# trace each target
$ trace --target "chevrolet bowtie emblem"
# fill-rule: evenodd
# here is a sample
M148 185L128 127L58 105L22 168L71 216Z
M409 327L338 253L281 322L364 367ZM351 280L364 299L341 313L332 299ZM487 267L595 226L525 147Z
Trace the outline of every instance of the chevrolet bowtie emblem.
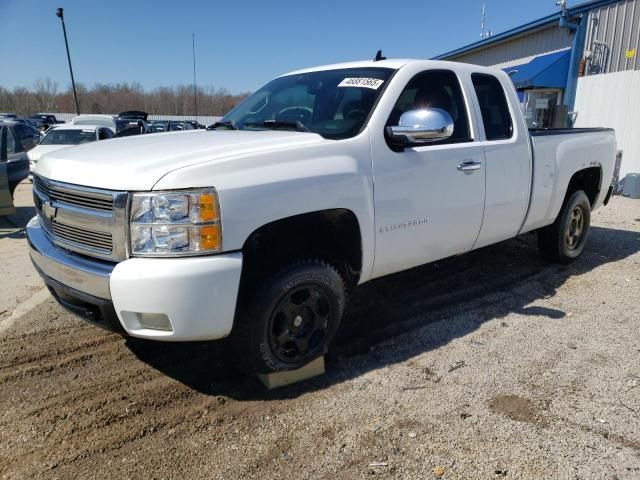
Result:
M42 211L45 216L46 217L50 220L54 220L56 216L57 212L57 208L53 206L52 205L49 201L43 201L42 204Z

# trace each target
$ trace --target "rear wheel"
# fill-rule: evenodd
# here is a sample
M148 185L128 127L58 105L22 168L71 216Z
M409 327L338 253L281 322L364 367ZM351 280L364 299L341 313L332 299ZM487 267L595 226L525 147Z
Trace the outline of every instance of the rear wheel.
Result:
M569 263L576 259L582 252L586 242L590 225L591 206L588 198L584 191L580 190L573 193L565 202L556 220L553 224L538 231L538 244L541 254L549 260L561 263Z
M234 354L240 356L245 369L251 372L266 373L300 368L315 359L325 354L340 324L345 304L345 288L343 280L337 271L327 263L317 260L307 260L284 267L264 282L263 286L245 308L239 308L238 321L233 334Z

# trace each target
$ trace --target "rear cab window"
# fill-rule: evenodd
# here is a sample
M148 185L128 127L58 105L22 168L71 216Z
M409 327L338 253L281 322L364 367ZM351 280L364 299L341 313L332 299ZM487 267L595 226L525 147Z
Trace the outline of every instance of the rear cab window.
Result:
M484 126L486 140L491 141L511 139L513 135L513 120L510 113L504 89L497 78L488 74L472 73L471 78L478 101Z

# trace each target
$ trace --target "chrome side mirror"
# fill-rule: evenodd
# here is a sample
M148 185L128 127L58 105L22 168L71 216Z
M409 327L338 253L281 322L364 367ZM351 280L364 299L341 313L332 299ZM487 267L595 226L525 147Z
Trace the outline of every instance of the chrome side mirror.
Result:
M446 139L451 137L454 131L454 123L452 118L447 111L437 108L426 108L419 110L409 110L401 115L398 125L387 127L387 134L391 139L404 144L425 144L436 141Z

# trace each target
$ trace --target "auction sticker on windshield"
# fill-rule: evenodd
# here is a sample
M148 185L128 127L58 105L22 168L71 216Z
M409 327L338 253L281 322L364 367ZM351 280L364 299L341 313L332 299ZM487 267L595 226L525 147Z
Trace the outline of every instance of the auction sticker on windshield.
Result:
M338 87L361 87L373 89L378 89L384 82L384 80L374 78L354 77L346 78L339 83Z

